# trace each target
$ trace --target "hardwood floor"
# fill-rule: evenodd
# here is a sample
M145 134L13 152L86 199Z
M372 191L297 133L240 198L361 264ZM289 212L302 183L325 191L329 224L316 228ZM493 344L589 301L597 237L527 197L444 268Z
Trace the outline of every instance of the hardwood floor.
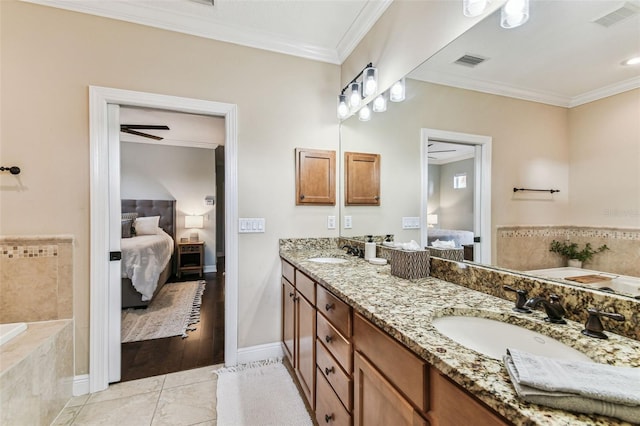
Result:
M189 337L184 339L180 336L121 344L121 382L222 363L224 359L224 291L225 284L224 273L224 258L218 258L217 273L205 274L206 286L202 298L201 317L196 330L189 333ZM181 281L188 281L198 279L197 275L185 275ZM179 281L174 277L169 281L174 282Z

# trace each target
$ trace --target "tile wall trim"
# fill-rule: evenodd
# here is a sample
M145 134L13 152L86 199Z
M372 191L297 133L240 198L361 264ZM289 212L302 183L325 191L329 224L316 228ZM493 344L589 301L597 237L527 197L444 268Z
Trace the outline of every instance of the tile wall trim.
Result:
M640 241L640 229L628 228L613 228L566 226L544 226L537 225L533 226L497 226L497 238L521 238L548 237L569 238L574 237L597 238L607 238L623 240L636 240Z

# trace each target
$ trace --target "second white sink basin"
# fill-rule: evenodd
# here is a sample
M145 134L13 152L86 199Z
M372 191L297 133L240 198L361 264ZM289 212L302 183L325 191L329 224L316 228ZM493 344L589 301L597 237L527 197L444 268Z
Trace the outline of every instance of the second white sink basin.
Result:
M318 263L328 263L333 264L346 263L347 261L346 259L330 257L317 257L315 258L311 258L307 259L307 260Z
M481 317L465 316L445 316L436 318L431 322L439 332L466 347L494 359L501 360L507 348L513 348L533 354L553 358L586 362L593 361L583 353L561 342L550 337L516 325Z

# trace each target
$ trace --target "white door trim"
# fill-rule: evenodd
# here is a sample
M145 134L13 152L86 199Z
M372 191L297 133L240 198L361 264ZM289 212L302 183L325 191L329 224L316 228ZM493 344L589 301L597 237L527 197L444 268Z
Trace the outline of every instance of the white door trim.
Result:
M107 104L112 104L164 109L190 113L220 116L225 117L225 226L226 230L225 249L225 365L236 365L238 356L237 340L238 318L238 233L237 124L237 106L232 104L94 86L90 86L90 226L90 339L89 392L96 392L107 388L109 381L109 357L110 351L108 327L109 290L108 286L109 266L109 153Z
M480 223L480 232L481 240L479 256L475 256L475 261L487 264L491 263L491 160L491 151L492 137L426 128L421 128L421 169L422 173L421 180L421 225L421 241L423 247L427 245L427 231L426 222L428 191L428 145L431 140L443 141L479 146L481 150L481 171L476 166L476 187L475 194L481 196L473 202L476 209L479 201L479 210L481 214Z

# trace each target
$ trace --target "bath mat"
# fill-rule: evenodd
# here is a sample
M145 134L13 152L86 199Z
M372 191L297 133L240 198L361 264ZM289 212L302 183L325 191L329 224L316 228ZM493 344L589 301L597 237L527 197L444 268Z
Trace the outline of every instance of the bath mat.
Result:
M214 372L218 375L217 390L217 426L253 426L257 425L266 426L299 426L314 425L301 397L288 371L280 360L269 360L235 367L219 369Z
M204 280L187 282L169 283L164 285L146 309L128 309L122 311L121 326L121 343L131 342L177 336L188 337L187 332L195 330L195 326L199 321L201 301L206 282Z

